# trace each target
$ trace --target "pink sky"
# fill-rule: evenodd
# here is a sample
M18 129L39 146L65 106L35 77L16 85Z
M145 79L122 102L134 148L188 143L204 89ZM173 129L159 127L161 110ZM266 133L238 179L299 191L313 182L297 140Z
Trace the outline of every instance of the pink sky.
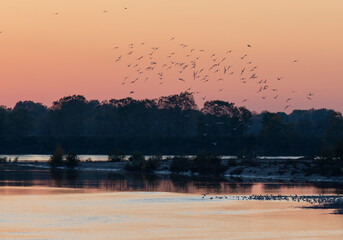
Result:
M246 0L242 1L216 0L195 1L127 0L118 1L104 0L35 0L31 1L9 0L2 0L0 10L0 84L0 105L13 106L18 100L34 100L50 106L52 101L71 94L83 94L89 99L100 99L121 98L129 96L130 91L136 91L131 96L135 98L150 98L177 93L191 87L192 91L199 91L196 97L201 105L203 98L230 101L256 111L266 110L277 111L283 110L286 105L291 105L290 110L328 107L342 112L343 71L341 69L343 54L343 16L341 12L343 8L343 0L306 0L302 1L290 0ZM144 55L144 67L149 65L148 57L151 47L159 47L152 61L169 64L171 60L165 57L175 51L174 62L186 62L198 57L197 64L205 69L201 78L206 74L211 63L210 55L215 53L217 58L227 57L220 67L232 65L234 74L229 76L219 73L209 72L209 81L193 80L191 68L179 74L175 66L170 70L145 71L135 84L121 84L126 75L130 81L136 78L135 69L126 67L128 63L135 62L139 56ZM256 73L260 79L242 83L240 72L248 61L252 61L251 66L257 66ZM267 78L269 89L261 94L255 93L261 85L256 82ZM126 55L130 51L128 43L134 43L133 55ZM315 94L310 101L305 98L310 91ZM164 71L162 86L157 74ZM114 62L121 54L123 58L118 63ZM179 47L180 43L188 44L187 48ZM239 59L245 54L249 55L243 60ZM231 55L226 55L227 50L232 50ZM200 53L199 49L205 49L205 53ZM178 81L181 76L186 82ZM282 76L281 82L275 79ZM288 97L293 99L286 104ZM248 48L246 44L251 44L252 48ZM296 58L300 62L292 63ZM149 80L143 81L147 75ZM142 60L139 67L143 68ZM139 45L142 41L146 45ZM170 41L171 36L176 38ZM192 48L196 49L190 54ZM273 88L279 91L273 92Z

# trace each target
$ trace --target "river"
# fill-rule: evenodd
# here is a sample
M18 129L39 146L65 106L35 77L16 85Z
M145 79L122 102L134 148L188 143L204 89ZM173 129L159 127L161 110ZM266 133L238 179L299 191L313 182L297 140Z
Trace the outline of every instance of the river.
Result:
M311 183L253 182L229 179L212 179L119 173L95 171L53 171L42 169L1 169L0 174L0 239L343 239L343 215L331 214L333 210L304 208L309 203L281 201L249 201L230 199L210 199L211 196L253 195L251 194L314 195L324 194L337 195L343 193L343 186L332 183ZM201 197L204 192L208 194L205 198Z

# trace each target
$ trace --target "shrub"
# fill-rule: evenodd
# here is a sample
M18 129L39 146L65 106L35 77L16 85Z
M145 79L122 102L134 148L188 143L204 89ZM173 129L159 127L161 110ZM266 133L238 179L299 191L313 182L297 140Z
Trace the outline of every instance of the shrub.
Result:
M142 166L142 171L145 172L151 172L157 169L159 164L158 159L158 158L153 157L151 158L147 159L149 160L144 160Z
M73 168L79 165L80 161L78 157L75 153L69 153L67 157L66 156L66 160L65 165L69 168Z
M54 168L59 167L64 165L63 161L64 155L64 151L60 145L57 145L56 149L53 155L50 156L50 158L49 163L51 168Z
M228 168L221 164L221 157L218 155L208 152L204 151L198 153L194 160L194 168L193 166L194 171L204 174L218 174L223 172Z
M170 167L170 171L178 173L180 172L184 172L192 170L191 168L190 159L188 157L182 156L174 156L172 159L172 161Z
M141 153L135 152L129 157L129 161L125 166L125 171L147 172L151 172L157 169L159 164L159 162L162 158L161 156L157 155L158 156L154 156L150 157L147 161L145 158Z
M111 151L108 156L108 161L113 162L119 162L124 161L126 156L125 153L120 150L113 150L115 151Z
M127 171L141 171L142 169L142 165L143 161L131 161L127 163L124 168L126 172Z
M138 152L133 152L131 156L129 157L129 161L141 161L145 160L145 158L142 153Z

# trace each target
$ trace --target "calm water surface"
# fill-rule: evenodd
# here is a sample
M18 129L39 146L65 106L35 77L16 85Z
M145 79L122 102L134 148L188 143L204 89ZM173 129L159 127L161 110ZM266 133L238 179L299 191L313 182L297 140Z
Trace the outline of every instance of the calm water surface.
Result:
M243 181L240 179L225 179L201 178L181 176L150 175L134 174L129 174L101 171L75 171L65 170L51 171L47 169L29 169L17 168L11 169L0 170L0 186L35 187L53 187L66 188L89 189L104 191L132 191L165 192L186 193L199 194L206 193L239 195L268 194L343 194L343 188L342 184L326 183L309 183L255 182Z
M0 173L0 239L78 239L82 240L105 239L233 239L247 240L256 239L284 240L303 239L343 239L343 216L332 214L332 210L302 208L308 204L303 202L215 200L202 199L200 193L235 195L268 194L343 194L343 186L335 184L285 183L250 182L237 179L211 179L184 177L174 177L157 175L123 174L99 171L61 171L1 168Z

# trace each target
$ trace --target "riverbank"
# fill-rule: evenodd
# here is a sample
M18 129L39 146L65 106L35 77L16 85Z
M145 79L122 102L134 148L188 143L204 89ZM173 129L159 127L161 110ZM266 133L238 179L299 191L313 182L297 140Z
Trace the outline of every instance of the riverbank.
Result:
M259 159L251 160L237 159L233 161L232 159L222 160L222 165L227 166L227 170L220 175L220 177L238 179L243 179L249 181L259 181L272 182L276 181L291 182L328 182L343 183L343 174L340 176L330 176L323 174L321 174L317 160L303 159ZM80 171L94 171L117 172L124 173L127 161L120 162L98 161L83 161L73 170ZM200 177L205 176L195 172L185 171L176 173L171 171L172 160L170 159L156 161L157 169L156 169L148 174L169 175L198 176ZM15 162L3 164L0 168L26 168L51 169L47 161L36 162L30 161L32 162ZM60 167L56 169L68 169L65 167Z

